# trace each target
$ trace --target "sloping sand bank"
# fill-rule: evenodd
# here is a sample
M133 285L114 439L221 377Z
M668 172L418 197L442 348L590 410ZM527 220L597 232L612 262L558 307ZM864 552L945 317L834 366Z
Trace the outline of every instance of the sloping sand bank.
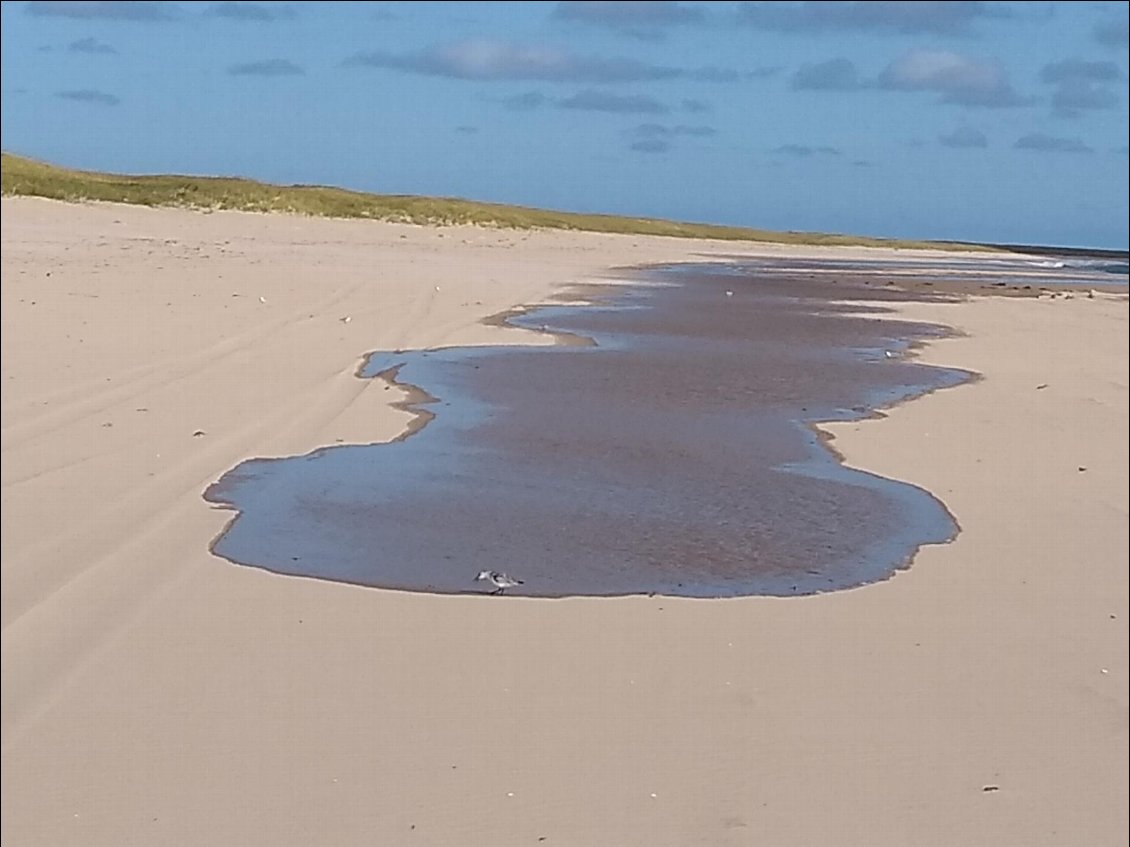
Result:
M900 316L951 324L967 334L930 345L923 358L983 373L983 381L921 398L881 419L831 428L849 463L924 486L945 501L964 530L954 544L922 550L910 571L864 589L808 598L702 601L649 598L549 601L408 595L271 575L226 564L206 550L229 516L201 500L202 489L244 458L393 438L408 420L381 383L352 376L365 350L516 340L514 331L479 324L480 317L549 297L561 284L604 277L612 266L733 254L735 245L570 233L512 233L3 199L3 836L16 844L860 844L1106 844L1124 841L1127 824L1127 304L1124 298L993 299L899 306Z

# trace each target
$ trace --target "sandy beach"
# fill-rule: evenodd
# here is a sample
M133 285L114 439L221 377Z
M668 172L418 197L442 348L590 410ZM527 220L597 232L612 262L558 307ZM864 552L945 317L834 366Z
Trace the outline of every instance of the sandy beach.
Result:
M951 303L898 303L898 318L949 325L960 332L918 351L923 361L979 372L982 380L922 397L877 419L827 427L848 464L923 487L942 500L963 529L954 543L922 549L909 571L866 588L802 598L505 600L399 593L268 574L212 557L208 547L231 516L202 500L202 491L243 459L394 439L411 418L384 383L354 376L366 351L451 345L548 342L543 334L481 323L486 316L547 300L572 283L616 281L616 267L741 255L883 258L882 249L785 247L581 233L501 231L2 199L3 835L12 844L818 845L1124 844L1127 827L1128 309L1126 295L1013 298L978 296Z

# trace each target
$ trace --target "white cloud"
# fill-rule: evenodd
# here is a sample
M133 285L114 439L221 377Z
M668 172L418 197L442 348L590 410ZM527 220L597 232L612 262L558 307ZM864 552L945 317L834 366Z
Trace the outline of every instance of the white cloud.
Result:
M931 91L940 94L943 102L972 106L1003 107L1026 105L1032 101L1021 97L1014 91L1003 69L995 63L945 51L913 50L893 61L878 77L879 87L896 90Z

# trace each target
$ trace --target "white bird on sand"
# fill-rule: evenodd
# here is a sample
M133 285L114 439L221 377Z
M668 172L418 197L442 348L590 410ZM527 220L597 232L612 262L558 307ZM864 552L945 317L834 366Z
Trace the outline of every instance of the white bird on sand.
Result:
M476 577L474 581L488 581L496 587L496 591L491 593L500 594L506 589L524 584L522 580L514 578L504 573L495 571L485 570L481 570Z

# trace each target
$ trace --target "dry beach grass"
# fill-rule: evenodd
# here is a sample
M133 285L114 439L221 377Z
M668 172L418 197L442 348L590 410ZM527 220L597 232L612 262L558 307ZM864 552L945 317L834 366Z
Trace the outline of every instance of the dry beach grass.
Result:
M902 240L812 232L781 232L741 227L550 210L454 198L375 194L319 185L275 185L238 177L206 177L182 175L129 175L75 170L3 153L0 188L5 196L34 196L71 201L107 201L160 207L284 213L326 217L352 218L433 225L477 225L519 230L550 229L805 245L888 247L894 249L924 248L969 251L979 249L976 245Z

